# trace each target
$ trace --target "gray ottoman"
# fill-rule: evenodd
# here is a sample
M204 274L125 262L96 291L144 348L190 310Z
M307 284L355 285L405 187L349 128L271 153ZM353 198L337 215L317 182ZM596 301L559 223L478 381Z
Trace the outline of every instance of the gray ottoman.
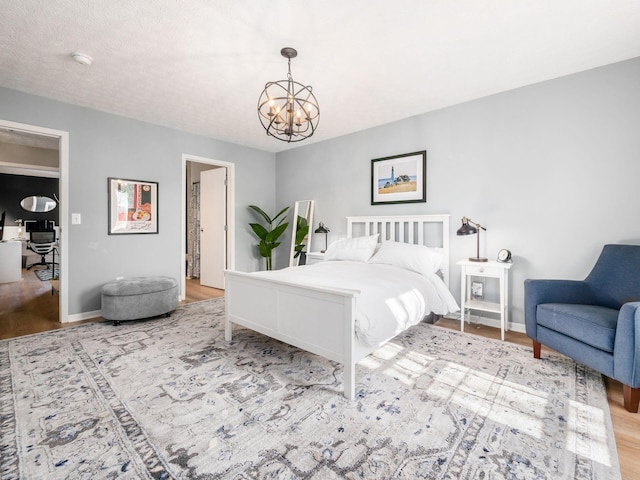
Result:
M174 278L162 276L155 276L151 277L133 277L109 282L102 287L102 317L108 320L113 320L114 325L118 325L123 320L132 320L157 316L164 314L169 315L178 306L178 282Z

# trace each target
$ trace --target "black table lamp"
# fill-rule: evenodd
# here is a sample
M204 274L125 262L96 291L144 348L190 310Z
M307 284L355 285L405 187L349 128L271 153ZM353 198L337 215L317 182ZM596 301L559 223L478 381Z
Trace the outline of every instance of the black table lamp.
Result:
M487 258L481 258L479 255L480 230L486 230L486 228L477 223L472 221L466 217L462 217L462 226L457 230L457 235L459 236L477 234L477 256L468 258L470 261L483 262L487 262Z
M317 234L319 233L324 234L325 238L325 249L320 251L322 252L320 253L325 253L327 248L327 234L330 230L325 226L323 222L319 222L319 227L313 232Z

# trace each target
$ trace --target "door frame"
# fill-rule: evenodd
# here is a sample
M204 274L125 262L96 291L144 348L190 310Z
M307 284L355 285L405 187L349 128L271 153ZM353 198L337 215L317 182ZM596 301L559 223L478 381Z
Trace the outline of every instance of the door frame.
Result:
M188 161L226 168L227 178L227 187L226 218L227 222L226 243L226 269L235 270L235 164L228 162L213 159L189 154L182 154L181 173L181 224L180 261L180 300L184 300L186 296L186 264L185 260L186 250L187 221L186 214L186 197L187 191L186 166Z
M69 236L71 232L67 230L68 225L69 207L69 132L32 125L19 123L6 120L0 119L0 128L38 135L59 138L59 202L58 207L60 208L59 217L60 245L60 270L61 274L60 278L59 301L59 323L65 323L69 322L68 307L69 263L68 261L69 241Z

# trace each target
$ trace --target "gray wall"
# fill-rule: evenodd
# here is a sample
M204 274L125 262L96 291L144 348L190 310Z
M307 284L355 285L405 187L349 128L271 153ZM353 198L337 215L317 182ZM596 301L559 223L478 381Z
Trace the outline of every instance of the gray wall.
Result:
M69 314L73 315L100 309L100 286L118 276L168 275L178 278L184 253L180 251L181 179L181 162L183 153L234 163L236 167L236 268L240 270L257 270L259 266L253 235L247 225L253 218L246 206L255 203L269 209L275 208L275 155L244 147L42 98L0 87L0 118L69 132L70 178L69 213L82 213L82 225L72 225L68 218L69 262L69 289ZM107 177L118 177L159 182L159 235L108 236L107 231ZM262 132L257 125L256 134Z
M465 215L487 227L481 238L481 253L494 260L499 248L509 248L515 256L510 279L512 320L523 323L523 281L527 278L584 278L593 265L604 243L640 243L639 215L640 195L640 58L495 95L328 141L312 144L277 154L277 206L292 205L298 199L316 200L315 222L324 221L331 230L329 241L345 236L347 215L451 213L452 262L475 255L476 237L455 237L461 217ZM370 159L425 149L427 153L427 204L370 206ZM452 293L459 298L459 268L452 264ZM320 249L320 238L315 238L313 250Z

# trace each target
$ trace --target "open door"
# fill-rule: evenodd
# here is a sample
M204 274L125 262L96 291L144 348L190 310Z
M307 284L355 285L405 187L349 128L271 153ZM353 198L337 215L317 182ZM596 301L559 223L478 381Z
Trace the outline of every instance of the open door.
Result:
M227 228L226 213L226 168L221 167L200 172L200 221L201 233L200 256L200 281L201 285L217 288L224 289L224 270L226 266L226 233Z

